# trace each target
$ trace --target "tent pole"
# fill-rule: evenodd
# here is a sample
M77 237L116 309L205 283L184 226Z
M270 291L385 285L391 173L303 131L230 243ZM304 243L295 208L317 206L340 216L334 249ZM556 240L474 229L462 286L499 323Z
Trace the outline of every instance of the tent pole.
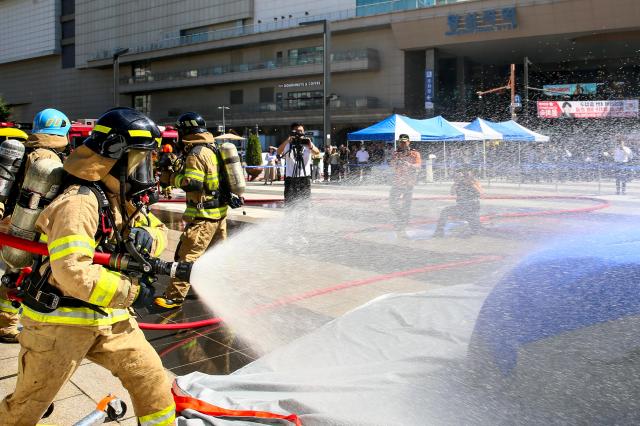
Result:
M483 145L483 178L486 179L487 177L486 166L487 162L486 153L486 140L484 140L482 141Z
M447 142L443 141L443 155L444 173L444 179L446 180L448 177L447 166L446 147L446 143Z
M522 177L521 158L521 143L519 142L517 142L518 146L518 184L520 188L520 186L522 182Z

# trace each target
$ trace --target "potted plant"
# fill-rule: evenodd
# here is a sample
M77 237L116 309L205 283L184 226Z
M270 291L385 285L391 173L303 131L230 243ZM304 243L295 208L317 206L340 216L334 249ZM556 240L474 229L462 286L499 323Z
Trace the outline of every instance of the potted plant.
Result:
M250 166L246 169L249 177L248 180L253 181L262 173L263 169L255 166L262 166L263 161L262 158L262 150L259 138L257 134L253 133L248 138L247 148L245 155L245 161L247 166Z

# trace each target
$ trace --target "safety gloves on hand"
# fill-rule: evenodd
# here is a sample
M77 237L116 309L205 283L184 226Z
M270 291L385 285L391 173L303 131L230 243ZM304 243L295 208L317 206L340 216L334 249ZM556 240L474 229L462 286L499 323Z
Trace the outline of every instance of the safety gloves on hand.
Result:
M153 238L149 232L143 228L137 227L133 227L130 231L128 238L134 243L134 246L137 251L142 254L147 254L151 253L152 248L153 244Z
M145 274L140 277L139 283L139 291L137 296L133 303L133 307L138 309L145 308L153 304L155 296L155 288L152 286L155 281L155 277Z
M244 198L236 195L235 194L231 194L231 196L228 205L233 209L241 207L244 203Z

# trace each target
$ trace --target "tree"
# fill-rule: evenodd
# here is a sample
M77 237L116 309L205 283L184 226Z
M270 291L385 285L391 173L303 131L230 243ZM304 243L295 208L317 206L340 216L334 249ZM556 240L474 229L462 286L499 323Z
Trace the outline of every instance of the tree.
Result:
M258 135L252 133L249 137L245 157L245 161L247 166L258 166L262 165L262 150L260 142ZM253 180L263 171L259 168L248 168L247 171Z
M0 121L3 122L8 121L11 114L11 110L6 104L2 98L1 96L0 99Z

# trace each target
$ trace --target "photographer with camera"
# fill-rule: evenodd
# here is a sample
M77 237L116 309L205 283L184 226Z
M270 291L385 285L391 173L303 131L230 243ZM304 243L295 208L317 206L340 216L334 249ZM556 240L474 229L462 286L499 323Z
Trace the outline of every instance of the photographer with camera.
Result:
M290 128L290 134L288 138L281 143L277 150L278 155L286 160L284 198L286 207L297 201L309 200L311 195L311 170L310 166L312 154L316 155L320 153L319 149L314 145L311 139L305 135L304 125L297 123L293 123Z

